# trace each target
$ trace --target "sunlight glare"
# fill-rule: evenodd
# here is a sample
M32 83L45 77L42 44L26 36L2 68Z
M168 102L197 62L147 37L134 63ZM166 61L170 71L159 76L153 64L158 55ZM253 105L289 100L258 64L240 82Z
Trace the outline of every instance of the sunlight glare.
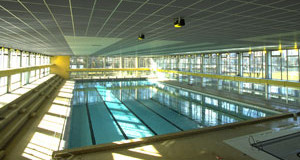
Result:
M120 154L116 153L112 153L113 159L114 160L144 160L142 159L133 157Z
M146 145L148 146L144 146L135 148L129 149L131 151L140 153L154 156L158 157L162 157L161 153L160 155L156 148L152 145Z
M48 112L54 114L62 116L69 117L70 112L70 108L66 106L56 104L52 104Z

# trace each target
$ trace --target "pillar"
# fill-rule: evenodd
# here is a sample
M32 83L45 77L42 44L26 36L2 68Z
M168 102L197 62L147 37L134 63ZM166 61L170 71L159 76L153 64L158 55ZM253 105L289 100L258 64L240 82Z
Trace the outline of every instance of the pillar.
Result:
M238 55L238 72L237 76L243 77L242 63L242 53L237 53Z
M7 78L7 92L8 94L11 90L11 76L10 74ZM8 62L7 66L8 64L7 68L10 68L11 67L10 62L11 64L10 60L11 62L11 49L8 49Z

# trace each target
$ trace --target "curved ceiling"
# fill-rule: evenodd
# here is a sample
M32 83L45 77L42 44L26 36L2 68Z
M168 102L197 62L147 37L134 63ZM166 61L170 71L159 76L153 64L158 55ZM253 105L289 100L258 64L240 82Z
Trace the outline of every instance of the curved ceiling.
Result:
M53 55L103 55L107 56L120 55L137 55L141 56L150 55L161 55L187 52L247 47L275 45L281 44L286 45L294 45L300 35L300 20L299 16L300 1L280 0L273 1L269 0L0 0L0 45L7 47ZM173 28L173 19L180 16L185 19L186 25L181 28ZM136 38L141 33L145 34L145 40L140 41Z

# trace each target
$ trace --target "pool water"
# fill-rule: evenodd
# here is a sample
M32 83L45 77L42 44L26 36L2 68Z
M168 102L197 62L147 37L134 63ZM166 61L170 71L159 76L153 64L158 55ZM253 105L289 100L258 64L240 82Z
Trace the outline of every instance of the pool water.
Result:
M212 96L180 89L157 82L145 81L112 81L108 82L76 82L72 100L71 115L69 119L69 123L66 148L73 148L98 144L109 143L129 139L154 136L200 128L247 120L255 118L265 117L274 115L277 113L268 110L219 98Z

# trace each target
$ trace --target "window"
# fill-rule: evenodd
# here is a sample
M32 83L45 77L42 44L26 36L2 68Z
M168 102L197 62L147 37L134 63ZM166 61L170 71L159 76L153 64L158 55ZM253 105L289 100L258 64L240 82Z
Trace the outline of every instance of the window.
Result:
M1 47L0 52L0 69L14 68L25 67L33 66L50 63L50 57L45 55L30 53L13 49L9 49ZM39 75L44 76L49 74L50 68L45 69L37 70L36 70L19 73L10 76L4 77L0 77L0 94L8 93L7 92L8 88L8 84L9 86L9 90L12 91L17 89L24 85L29 84L27 83L32 82L38 78L40 78ZM10 84L9 84L8 83L8 79L10 79Z
M50 73L50 68L48 67L46 68L45 69L45 76L49 75Z
M113 59L113 63L112 67L115 68L120 68L120 58L118 57L114 57Z
M203 72L205 73L212 74L216 74L217 72L216 73L217 59L217 54L205 54L204 57Z
M27 79L28 81L29 72L23 72L22 75L22 86L28 83L28 82Z
M290 50L274 51L272 51L271 58L271 71L272 79L286 80L293 81L299 81L299 51L294 49Z
M34 70L30 71L30 80L29 81L30 83L36 80L36 72L37 71Z
M0 77L0 95L7 93L7 77Z
M238 66L237 59L237 54L235 53L224 53L220 55L221 57L221 74L228 75L237 75L237 64Z
M21 64L20 63L21 58L20 55L20 51L11 49L10 52L11 50L10 55L10 68L16 68L20 67Z
M105 66L105 68L113 68L113 58L109 57L106 57Z
M124 67L125 68L135 68L136 67L135 64L135 58L133 57L129 57L131 58L124 58L124 62L123 60L124 64L123 65Z
M41 64L41 55L40 54L36 54L36 66L42 65Z
M251 73L252 71L251 77L260 78L265 78L265 53L264 55L263 51L254 51L256 52L252 52L252 60L251 58L252 62L250 63L251 65Z
M1 48L0 53L0 69L4 69L8 68L8 50L3 48Z
M36 57L34 53L30 53L30 66L35 66L36 64Z
M242 73L243 71L242 75L245 77L251 77L250 64L250 55L252 55L247 52L243 53L242 54Z
M292 49L294 50L288 50L287 53L287 69L288 67L287 71L288 77L287 75L288 80L295 81L299 81L299 50Z
M29 53L25 52L23 52L22 55L22 67L28 67L29 65Z
M15 90L16 89L21 87L21 82L20 84L21 80L20 78L22 77L20 75L22 74L17 73L19 74L15 74L11 76L11 91Z
M188 58L188 56L184 55L185 56L180 56L179 59L179 71L188 71L189 67Z

